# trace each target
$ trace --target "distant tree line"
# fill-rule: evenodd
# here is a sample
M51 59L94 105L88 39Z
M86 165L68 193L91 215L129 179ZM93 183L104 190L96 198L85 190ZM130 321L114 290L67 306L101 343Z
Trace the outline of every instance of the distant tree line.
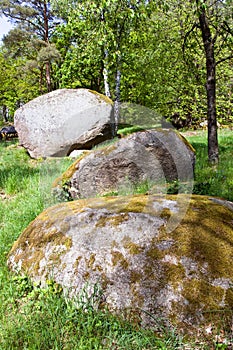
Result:
M10 116L21 105L41 94L60 88L89 88L105 94L115 101L116 117L119 102L126 101L142 105L155 110L174 124L177 128L199 125L204 119L208 119L209 161L218 162L217 119L222 124L232 123L233 85L233 5L232 0L152 0L148 1L128 0L106 0L92 1L58 0L44 1L0 0L1 13L9 18L15 26L4 38L0 50L0 62L1 66L0 77L0 107L6 119L6 110Z

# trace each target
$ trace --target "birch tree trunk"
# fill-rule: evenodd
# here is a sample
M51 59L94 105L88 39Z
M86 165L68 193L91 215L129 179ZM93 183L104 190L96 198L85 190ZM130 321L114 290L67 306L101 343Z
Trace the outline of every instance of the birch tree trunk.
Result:
M118 65L116 75L116 83L115 94L114 111L115 130L115 136L116 134L118 129L120 114L120 88L121 78L120 61L120 57L118 57Z
M104 53L104 60L103 75L104 83L105 95L110 98L111 98L111 95L109 83L108 68L108 52L105 48Z

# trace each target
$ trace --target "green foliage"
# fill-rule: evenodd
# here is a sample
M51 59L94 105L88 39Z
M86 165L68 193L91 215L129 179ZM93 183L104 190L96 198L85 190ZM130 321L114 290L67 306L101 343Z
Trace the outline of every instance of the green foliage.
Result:
M201 36L196 27L191 30L196 20L194 4L179 0L179 7L168 1L155 5L153 1L146 5L141 2L137 2L137 7L133 2L113 2L109 3L103 0L97 5L89 0L76 3L61 0L54 2L68 22L57 29L56 38L56 43L63 52L63 62L58 73L61 87L76 87L87 86L103 92L103 67L107 68L112 97L114 96L116 67L120 56L121 86L121 100L139 104L158 110L163 117L168 117L171 122L178 127L198 125L206 116L207 109L206 105L205 78L206 74L205 59L200 44ZM218 93L217 98L217 105L220 123L228 123L232 117L231 112L231 61L223 61L217 72ZM229 54L229 47L224 49L220 40L215 49L221 58ZM219 13L219 26L223 18L223 13ZM224 44L229 43L230 34ZM118 29L121 28L121 34L120 39ZM108 54L107 61L105 55L106 50Z
M89 27L85 27L83 23L77 23L77 19L73 19L71 18L66 26L63 25L57 28L54 39L57 47L61 54L62 58L62 62L60 66L56 71L56 75L60 88L71 88L86 87L100 92L103 87L101 74L102 56L101 47L95 45L96 41L95 33Z
M2 70L0 75L1 91L0 103L7 106L13 114L19 103L24 103L48 90L45 75L45 65L49 63L47 67L51 75L51 89L85 87L104 93L104 74L107 70L107 77L113 100L115 96L115 81L117 68L121 74L121 100L142 105L157 111L178 127L196 127L205 119L207 111L205 86L206 72L205 57L201 44L201 34L197 25L197 16L196 3L184 0L178 2L170 1L112 1L102 0L97 3L89 0L81 1L55 0L51 2L54 10L63 20L58 21L50 7L50 3L46 3L49 12L45 18L40 10L40 2L26 1L24 8L20 0L18 11L23 11L25 17L19 21L21 28L17 25L4 40L2 51L5 59L0 58ZM205 4L213 34L216 38L215 47L217 66L217 105L218 119L221 124L228 124L232 122L232 54L232 5L230 1L216 1L215 5L211 6L212 2L208 0ZM14 1L2 1L4 11L8 13L11 8L16 12ZM44 40L46 22L48 26L49 41ZM29 18L33 23L28 23Z
M135 30L136 26L144 15L145 6L143 1L110 1L102 0L97 3L88 0L74 3L71 1L60 1L52 1L53 4L67 20L67 25L63 24L57 28L56 37L56 44L61 48L64 60L58 72L61 87L67 86L72 87L88 86L93 89L100 91L104 91L104 72L107 73L109 81L106 82L111 85L111 94L113 99L115 95L115 75L118 69L124 75L124 66L127 62L129 39Z
M27 60L21 57L17 58L11 57L3 50L2 53L0 49L0 62L1 66L0 79L1 84L0 87L0 107L4 106L8 108L9 115L12 117L16 108L19 107L19 103L27 102L35 97L39 95L39 87L36 83L37 78L36 77L37 72L36 69L27 67Z

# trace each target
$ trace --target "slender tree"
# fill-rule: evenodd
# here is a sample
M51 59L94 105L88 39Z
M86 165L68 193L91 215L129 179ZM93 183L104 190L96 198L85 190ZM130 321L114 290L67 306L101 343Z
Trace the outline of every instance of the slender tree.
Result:
M123 73L122 66L125 62L125 54L127 50L128 41L130 34L135 28L139 22L147 1L125 0L121 1L115 0L101 0L97 2L89 0L77 1L59 0L52 1L53 6L59 10L59 14L64 16L67 20L68 24L73 23L73 27L76 31L77 41L76 47L81 46L79 41L82 35L81 32L86 31L87 35L81 41L85 40L86 49L90 48L101 54L102 78L105 94L113 99L115 107L114 110L116 130L119 118L119 104L121 97L121 80ZM72 45L75 43L72 40Z
M213 163L217 163L219 159L219 152L217 130L217 122L216 99L216 72L215 49L215 45L216 37L213 37L207 16L205 2L200 3L200 1L196 0L196 2L199 14L198 14L203 43L205 52L206 64L206 81L207 103L207 108L208 130L208 153L209 161Z
M218 134L217 129L217 118L216 95L216 69L217 65L229 59L233 58L232 51L232 47L229 51L229 38L233 36L232 22L228 12L232 11L232 4L230 7L228 1L214 0L195 0L196 7L194 10L198 20L193 22L191 29L185 34L185 42L189 35L195 31L200 30L201 34L203 51L204 51L206 64L206 84L205 82L207 101L208 138L208 158L211 163L218 163L219 159ZM223 49L228 48L228 54L225 56L226 51ZM216 60L216 53L218 56L218 60Z

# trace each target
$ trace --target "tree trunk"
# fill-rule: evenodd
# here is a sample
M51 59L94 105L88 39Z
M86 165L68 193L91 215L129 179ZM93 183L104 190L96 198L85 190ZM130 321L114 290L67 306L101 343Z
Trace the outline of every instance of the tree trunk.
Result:
M104 57L102 62L103 64L103 73L104 83L105 95L110 98L111 98L110 86L109 85L108 67L108 50L106 47L106 45L104 45L103 50L103 57ZM104 23L105 25L105 12L103 8L101 11L100 17L100 21ZM106 31L105 29L105 33L106 35Z
M111 98L110 86L109 85L108 68L108 52L105 48L104 50L104 54L103 75L104 81L105 95L110 98Z
M120 116L120 91L121 75L120 64L121 58L122 57L118 56L118 60L116 76L116 83L115 94L114 111L115 133L114 131L114 136L117 134L119 122Z
M200 8L199 16L199 20L205 52L206 62L206 82L207 100L207 104L208 134L208 158L211 163L218 163L219 157L218 139L217 132L217 124L216 101L216 65L214 51L214 40L211 35L211 33L206 13L204 4L202 4ZM199 0L196 0L198 6L199 4Z
M49 44L49 27L48 10L48 6L47 1L44 1L43 5L43 9L44 27L44 40L46 44ZM50 92L51 92L52 88L51 87L51 77L50 62L46 62L45 65L46 77L47 91Z

